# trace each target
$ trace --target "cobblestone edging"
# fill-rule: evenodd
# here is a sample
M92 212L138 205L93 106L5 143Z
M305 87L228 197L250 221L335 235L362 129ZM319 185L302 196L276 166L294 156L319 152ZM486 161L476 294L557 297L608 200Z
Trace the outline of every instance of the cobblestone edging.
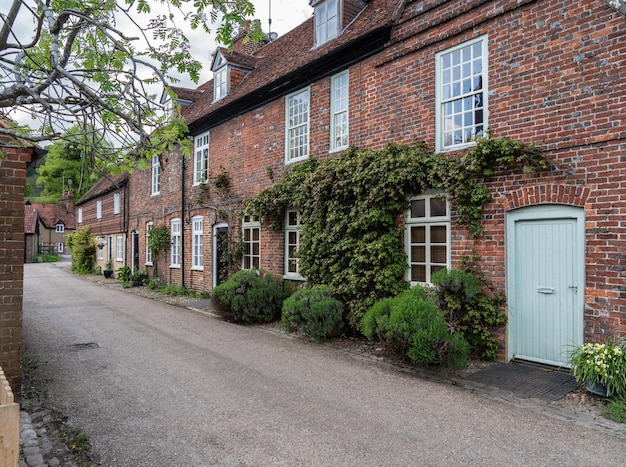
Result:
M49 410L43 409L34 412L31 414L24 410L20 411L20 454L19 467L78 467L67 447L64 443L61 436L53 420L54 414Z

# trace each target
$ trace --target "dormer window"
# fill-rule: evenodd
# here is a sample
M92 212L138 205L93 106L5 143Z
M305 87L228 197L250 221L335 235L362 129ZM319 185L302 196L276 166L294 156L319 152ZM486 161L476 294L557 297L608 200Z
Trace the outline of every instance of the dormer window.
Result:
M229 68L226 62L220 54L217 54L213 65L214 77L214 101L218 101L222 99L228 95L229 89L228 82L229 84Z
M339 7L342 0L323 0L316 2L312 2L312 6L314 6L315 30L315 41L317 47L338 36L339 32L340 20L340 11Z

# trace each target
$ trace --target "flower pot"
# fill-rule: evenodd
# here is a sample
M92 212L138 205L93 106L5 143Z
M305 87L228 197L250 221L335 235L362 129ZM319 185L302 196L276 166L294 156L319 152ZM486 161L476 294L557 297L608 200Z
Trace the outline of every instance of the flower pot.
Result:
M602 397L607 397L607 389L605 385L600 383L596 383L589 381L587 381L585 387L588 392L598 395Z
M106 279L111 278L113 274L113 271L111 270L105 270L107 269L103 270L103 274Z

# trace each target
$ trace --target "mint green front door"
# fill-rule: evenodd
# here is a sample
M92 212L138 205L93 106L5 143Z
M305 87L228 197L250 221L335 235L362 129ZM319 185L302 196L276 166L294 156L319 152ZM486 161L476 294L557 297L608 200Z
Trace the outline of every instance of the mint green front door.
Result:
M507 286L509 320L508 325L508 357L555 365L565 364L572 346L581 344L583 340L584 282L584 213L582 208L557 205L539 205L520 209L507 214Z

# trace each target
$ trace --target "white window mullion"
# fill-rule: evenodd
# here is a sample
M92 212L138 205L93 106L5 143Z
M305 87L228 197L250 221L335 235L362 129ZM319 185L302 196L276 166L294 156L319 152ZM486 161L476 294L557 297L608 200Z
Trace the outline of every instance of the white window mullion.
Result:
M203 220L202 216L196 216L192 218L192 270L203 270Z
M349 102L349 74L347 70L331 77L331 125L330 146L331 150L345 149L349 143L349 120L348 116Z
M412 283L431 283L432 274L441 269L450 268L451 262L451 254L450 209L449 202L445 196L439 194L419 196L411 199L405 222L406 228L405 234L406 252L408 261L407 280Z
M436 54L436 81L435 85L436 105L436 147L437 151L461 149L473 144L473 139L478 136L483 136L488 128L488 94L487 81L488 61L487 36L482 36Z
M209 144L210 140L208 131L207 132L196 137L195 136L194 155L194 167L193 184L195 185L208 182L208 172L209 150Z
M285 163L287 164L308 158L309 154L310 96L310 88L305 89L286 97L286 133L285 156Z

